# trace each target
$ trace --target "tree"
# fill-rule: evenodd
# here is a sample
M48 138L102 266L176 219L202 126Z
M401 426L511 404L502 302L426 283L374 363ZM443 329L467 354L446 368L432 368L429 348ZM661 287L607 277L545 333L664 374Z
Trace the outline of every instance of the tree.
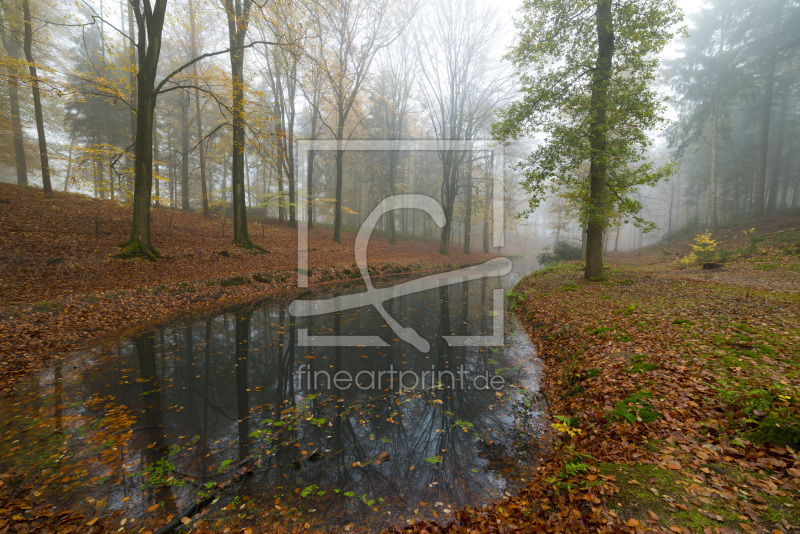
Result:
M245 40L248 28L252 3L251 0L223 0L228 23L228 34L229 38L232 87L232 130L233 134L232 151L232 169L231 167L234 244L246 248L253 248L253 244L249 238L245 198L244 160L245 146L244 71Z
M32 19L30 5L30 0L23 0L24 33L23 48L25 58L28 64L33 98L35 119L38 138L43 188L45 193L51 193L52 189L51 185L49 163L42 107L39 86L39 79L37 73L37 69L33 59L32 47L33 43L33 36Z
M65 108L65 122L70 125L72 145L75 140L85 143L84 154L95 163L94 182L95 193L104 196L107 190L114 199L114 175L110 175L109 183L105 185L103 176L107 157L113 153L120 153L129 145L130 139L128 129L129 116L128 103L121 96L127 81L124 76L112 62L107 62L105 56L102 29L102 25L91 25L85 29L82 36L72 39L75 45L72 51L72 60L74 64L74 75L77 81L72 84L73 93L67 101ZM89 12L86 19L91 20Z
M704 136L709 125L710 160L708 216L710 228L718 228L718 157L723 117L727 115L726 110L738 87L738 50L729 34L741 12L718 5L700 10L692 17L693 29L691 37L683 41L683 56L667 63L670 75L670 81L676 95L680 119L671 140L680 156L693 143Z
M203 215L207 218L210 216L208 200L208 191L206 175L206 162L205 149L203 141L203 127L199 89L195 86L194 91L196 124L198 140L199 158ZM198 30L193 6L194 2L190 0L188 6L189 12L191 40L191 58L198 57L199 53L198 38ZM196 63L192 65L192 75L195 81L194 84L199 84Z
M496 138L506 140L539 133L545 133L545 141L517 166L524 173L526 190L532 194L530 209L535 208L548 187L557 193L560 187L572 208L577 209L582 223L587 225L586 279L595 279L603 275L603 232L610 218L629 214L646 229L654 226L637 216L642 204L631 194L640 186L653 183L672 173L673 165L656 166L645 160L646 150L652 144L647 132L664 123L662 101L651 87L659 63L658 54L673 36L673 28L682 18L673 0L648 0L573 2L569 0L526 0L521 10L518 40L507 57L515 65L523 97L500 112L502 120L492 128ZM580 167L589 161L588 176Z
M377 89L380 96L380 103L377 110L382 119L386 138L392 141L394 146L402 138L407 118L412 82L415 78L417 63L415 58L408 53L409 43L402 39L398 46L388 50L382 62L377 82ZM388 195L393 196L396 192L399 150L393 149L389 151L388 172ZM391 211L386 214L388 220L389 244L396 245L396 235L395 212Z
M332 95L336 124L326 124L340 145L336 152L336 183L335 188L334 241L341 242L343 173L343 141L347 138L345 134L347 121L359 94L363 88L376 54L382 49L390 45L407 25L415 7L413 3L408 12L392 13L392 6L399 6L387 0L320 0L311 4L308 13L317 35L319 53L311 56L327 79Z
M5 62L9 97L9 113L12 125L14 151L17 179L19 185L28 185L27 168L24 144L24 139L20 115L18 71L14 63L19 62L22 56L22 48L16 38L16 34L21 33L18 28L20 19L11 9L14 3L9 1L0 3L0 40L11 61Z
M441 200L446 218L440 237L440 254L448 254L453 224L454 209L457 197L463 187L459 179L459 169L469 152L451 148L454 141L474 139L478 131L490 125L494 110L501 101L504 78L490 59L490 53L499 29L489 8L479 11L475 3L462 0L439 0L425 17L427 23L417 34L418 46L423 53L420 67L423 83L421 89L423 102L436 138L442 142L439 157L442 163Z
M309 106L308 139L313 140L317 139L323 126L323 121L320 117L320 104L323 97L323 77L319 66L312 61L305 70L305 77L299 80L301 90ZM307 198L308 206L307 219L308 228L314 228L314 193L313 183L315 159L315 150L308 150L306 166L307 184Z
M266 42L268 34L287 42L287 47L265 47L266 79L274 99L277 148L277 169L279 184L282 184L282 175L288 178L289 199L288 206L289 222L292 226L296 225L296 172L294 160L294 137L296 113L296 98L298 82L298 66L300 55L298 29L293 22L295 13L291 10L292 5L277 5L274 10L271 17L265 21L267 27L261 26L262 37Z
M136 122L134 148L134 189L132 230L130 239L122 245L126 256L142 255L154 260L159 253L151 244L150 235L150 209L153 174L153 134L154 114L157 97L155 86L167 0L155 0L155 7L151 6L150 0L130 0L137 26L135 42L139 68L136 77Z

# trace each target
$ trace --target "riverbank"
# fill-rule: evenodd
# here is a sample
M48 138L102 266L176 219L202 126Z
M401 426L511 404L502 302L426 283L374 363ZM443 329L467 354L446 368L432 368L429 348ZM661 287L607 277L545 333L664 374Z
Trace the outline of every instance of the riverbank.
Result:
M333 243L331 229L312 229L309 233L309 288L300 290L296 282L297 236L295 228L273 221L250 221L249 233L254 243L264 248L268 253L253 253L231 245L232 225L229 217L205 219L197 213L161 208L152 209L152 240L163 256L157 261L117 259L118 245L127 239L131 223L130 208L115 202L62 193L47 195L36 189L0 183L0 265L0 355L0 393L9 391L16 381L35 372L66 354L109 338L127 336L180 316L211 312L262 299L287 299L305 292L324 292L335 286L360 280L360 275L354 265L354 235L344 233L342 243ZM439 255L436 242L402 241L392 247L385 238L372 238L367 256L373 278L418 275L480 263L494 256L484 253Z
M723 533L800 531L800 324L800 284L797 276L800 257L784 233L760 240L745 254L743 249L719 270L680 269L673 254L660 246L638 253L612 255L607 278L600 282L584 282L579 265L565 265L540 271L522 280L510 297L536 346L545 368L543 388L549 398L558 443L526 491L498 506L483 524L508 523L535 531L613 530ZM498 511L509 512L507 520Z

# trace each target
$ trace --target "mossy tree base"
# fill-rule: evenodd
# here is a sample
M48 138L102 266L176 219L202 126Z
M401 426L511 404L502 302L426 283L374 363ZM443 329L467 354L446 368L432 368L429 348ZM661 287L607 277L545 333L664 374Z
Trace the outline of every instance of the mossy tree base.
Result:
M260 253L270 253L267 249L255 244L248 238L244 238L236 241L233 244L238 247L248 251L256 251Z
M144 258L154 262L162 255L158 250L151 246L143 246L140 241L131 240L121 244L118 246L123 250L118 254L113 257L121 259L127 259Z

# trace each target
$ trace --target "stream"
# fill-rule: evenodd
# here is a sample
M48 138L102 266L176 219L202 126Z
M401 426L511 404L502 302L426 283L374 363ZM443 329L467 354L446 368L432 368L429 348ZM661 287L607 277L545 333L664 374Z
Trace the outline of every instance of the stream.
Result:
M538 365L533 346L511 311L500 308L504 341L501 346L452 346L444 336L490 336L498 316L494 298L537 264L521 256L507 276L472 280L388 299L384 305L391 317L430 343L426 352L402 341L373 305L308 317L291 315L289 304L267 302L161 326L134 339L122 339L80 352L24 383L0 404L0 458L3 468L28 472L27 482L52 501L81 510L88 517L111 514L124 530L153 529L199 497L224 486L220 499L205 511L214 517L253 515L273 521L305 521L335 529L352 524L374 528L424 519L450 521L461 506L479 506L518 488L537 465L547 411L538 394ZM380 336L386 346L319 346L341 336ZM364 291L343 289L337 295Z

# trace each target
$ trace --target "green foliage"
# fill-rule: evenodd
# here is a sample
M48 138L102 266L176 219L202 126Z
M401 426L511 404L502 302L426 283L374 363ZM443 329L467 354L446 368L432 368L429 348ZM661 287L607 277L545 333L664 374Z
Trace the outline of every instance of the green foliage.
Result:
M659 414L648 400L651 396L649 392L639 391L633 393L623 400L615 404L614 409L606 415L609 420L625 421L631 423L637 421L645 423L649 423L658 418Z
M641 0L611 4L612 30L615 42L609 80L599 80L592 74L598 63L597 2L574 2L567 0L526 0L517 19L518 40L507 57L514 65L523 97L500 112L501 122L494 124L491 132L496 139L505 141L544 134L546 140L516 167L524 173L524 186L531 195L530 210L534 209L549 191L566 199L570 209L578 212L581 222L612 220L632 216L636 224L650 230L654 226L636 215L641 209L641 202L631 195L640 187L650 185L674 172L674 164L658 166L646 160L646 153L652 142L648 133L664 125L664 100L652 88L659 66L659 53L673 37L673 28L683 18L673 0ZM607 168L606 186L594 201L589 195L587 164L592 157ZM593 153L593 144L600 137L605 148L601 154ZM595 120L599 109L607 109L607 121Z
M543 252L537 255L537 260L539 264L546 266L556 264L563 261L580 260L582 256L581 244L577 244L566 241L556 241L553 245L553 252L549 252L549 245L543 248Z
M186 482L181 479L176 479L172 474L176 468L167 458L161 458L156 463L149 466L144 470L144 474L146 482L145 487L157 487L170 485L173 486L183 486Z
M514 289L512 289L506 292L506 297L508 300L508 304L511 309L515 309L522 304L527 296L527 292Z

